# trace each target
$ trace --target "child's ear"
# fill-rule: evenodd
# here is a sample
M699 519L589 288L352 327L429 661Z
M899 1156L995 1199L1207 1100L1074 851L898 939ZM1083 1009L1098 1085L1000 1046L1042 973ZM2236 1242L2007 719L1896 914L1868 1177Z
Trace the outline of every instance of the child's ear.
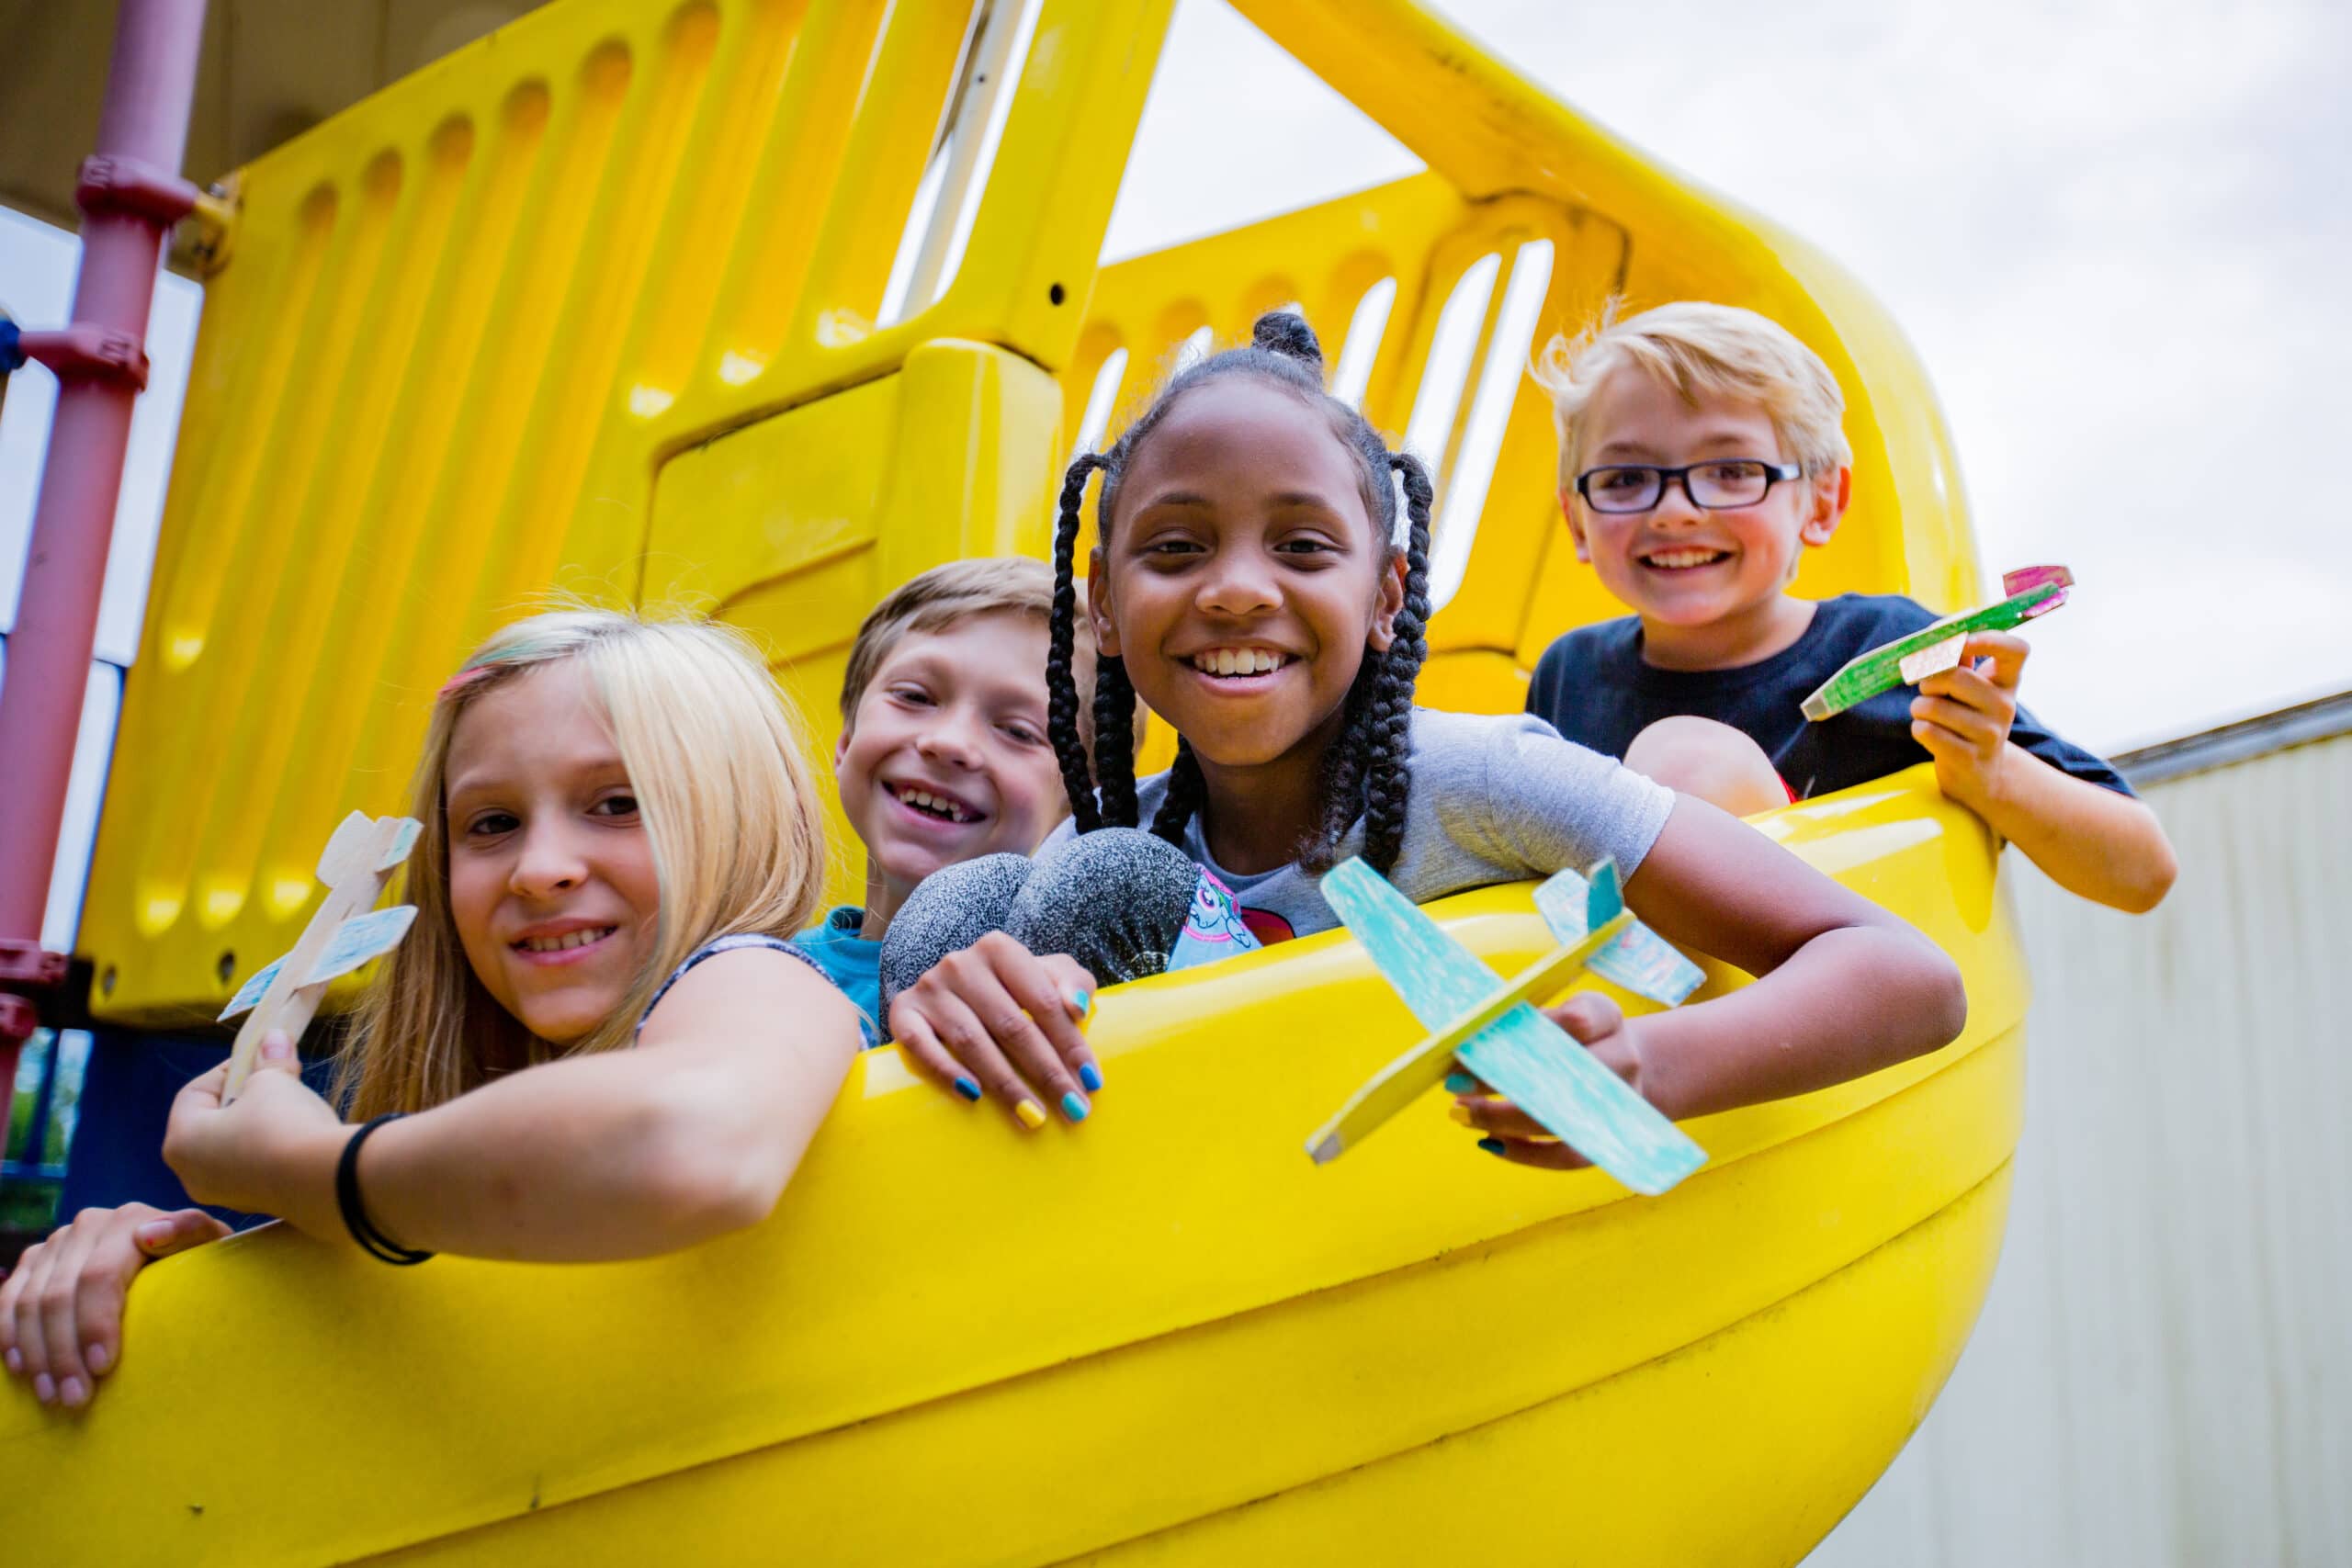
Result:
M1086 581L1088 615L1093 629L1097 656L1108 658L1123 657L1117 637L1114 608L1112 598L1108 574L1101 547L1097 546L1090 554Z
M1803 544L1817 547L1828 544L1850 502L1852 471L1849 464L1815 477L1808 484L1806 513L1799 534Z
M837 773L844 761L853 737L854 718L845 720L833 753L833 766Z
M1404 556L1400 554L1390 558L1387 568L1380 576L1372 625L1368 633L1367 643L1374 653L1384 654L1388 651L1396 638L1395 619L1405 604L1408 563Z
M1589 565L1591 557L1577 508L1576 493L1572 488L1565 487L1558 491L1558 499L1568 529L1574 541L1577 560Z

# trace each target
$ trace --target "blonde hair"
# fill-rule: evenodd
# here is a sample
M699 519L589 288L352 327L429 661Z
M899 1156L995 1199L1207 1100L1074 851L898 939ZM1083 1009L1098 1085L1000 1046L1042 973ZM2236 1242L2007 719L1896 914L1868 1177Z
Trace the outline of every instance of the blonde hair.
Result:
M909 635L944 631L987 614L1017 614L1034 616L1041 626L1050 627L1054 586L1053 570L1043 561L1021 557L995 557L949 562L920 573L887 595L863 621L851 649L841 692L841 711L845 728L854 727L855 709L880 666ZM1095 656L1091 623L1081 615L1076 616L1072 661L1079 692L1080 729L1090 748ZM1139 749L1148 716L1138 709L1134 725L1136 744Z
M1572 339L1555 334L1543 351L1532 373L1551 397L1559 440L1561 489L1571 490L1581 467L1580 420L1596 391L1611 372L1631 365L1692 404L1703 394L1754 400L1764 408L1788 456L1810 477L1850 464L1852 451L1841 427L1845 400L1836 378L1822 359L1778 322L1745 309L1696 301L1675 302L1617 321L1620 301L1611 299L1599 319Z
M405 898L419 909L411 935L385 961L356 1010L354 1032L338 1067L335 1094L353 1120L440 1104L506 1071L560 1055L609 1050L628 1043L660 985L695 949L720 935L754 932L787 937L807 924L821 895L825 852L804 734L751 641L735 629L694 618L651 618L602 609L569 609L529 617L501 629L474 652L435 703L413 782L412 813L424 826L404 870ZM577 660L600 705L633 789L653 854L660 902L652 953L618 1009L592 1034L560 1050L535 1037L482 987L466 958L451 912L445 798L450 746L460 717L485 694L565 660Z

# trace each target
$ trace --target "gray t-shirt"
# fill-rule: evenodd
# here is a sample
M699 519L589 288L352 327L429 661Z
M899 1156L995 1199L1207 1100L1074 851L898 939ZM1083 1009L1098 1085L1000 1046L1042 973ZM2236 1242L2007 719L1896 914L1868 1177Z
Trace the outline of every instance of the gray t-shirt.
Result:
M1402 848L1389 881L1416 904L1480 886L1539 877L1609 857L1630 878L1662 829L1675 798L1671 791L1591 750L1563 739L1550 725L1529 715L1488 716L1416 709L1412 720L1411 786ZM1197 814L1185 830L1184 849L1231 889L1247 922L1263 940L1310 935L1340 924L1314 877L1295 863L1249 876L1232 873L1213 862ZM1165 793L1166 773L1139 782L1140 821L1148 828ZM1361 852L1363 829L1359 821L1342 843L1339 859ZM1048 847L1072 837L1075 825L1066 820L1046 840Z

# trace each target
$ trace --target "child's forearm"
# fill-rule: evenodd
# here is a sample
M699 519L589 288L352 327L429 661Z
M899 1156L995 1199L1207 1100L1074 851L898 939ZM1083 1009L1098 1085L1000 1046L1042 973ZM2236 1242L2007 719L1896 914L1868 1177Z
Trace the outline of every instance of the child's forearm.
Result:
M779 1094L775 1084L746 1084L741 1054L681 1045L575 1058L538 1066L379 1129L364 1146L359 1170L364 1205L372 1223L402 1246L467 1256L538 1261L603 1260L657 1255L755 1223L772 1209L831 1100L830 1093ZM330 1238L346 1234L334 1197L334 1172L349 1131L338 1130L297 1153L277 1183L287 1198L278 1212L307 1233Z
M1947 956L1916 931L1875 925L1841 928L1815 936L1768 975L1720 998L1640 1019L1641 1089L1667 1114L1680 1119L1800 1094L1854 1078L1941 1046L1958 1035L1966 1020L1966 998L1958 970Z
M2012 842L2058 884L2076 895L2133 914L2151 910L2163 899L2177 875L2177 862L2165 833L2153 812L2142 802L2070 774L2009 741L1994 794L1983 801L1967 801L1996 832Z

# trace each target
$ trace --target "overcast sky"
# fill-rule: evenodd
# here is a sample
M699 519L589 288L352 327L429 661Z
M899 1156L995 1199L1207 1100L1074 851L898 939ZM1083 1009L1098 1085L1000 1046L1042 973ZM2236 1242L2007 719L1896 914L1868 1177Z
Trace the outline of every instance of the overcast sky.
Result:
M2094 5L1981 0L1963 7L1858 0L1665 0L1569 6L1552 0L1440 0L1439 7L1525 73L1668 164L1805 236L1860 276L1922 354L1954 432L1985 567L2065 560L2084 585L2064 612L2037 625L2024 695L2046 718L2087 745L2113 750L2352 685L2352 502L2331 480L2352 423L2352 8L2335 0L2125 0ZM1123 255L1413 171L1416 161L1219 4L1184 0L1112 227L1110 254Z

